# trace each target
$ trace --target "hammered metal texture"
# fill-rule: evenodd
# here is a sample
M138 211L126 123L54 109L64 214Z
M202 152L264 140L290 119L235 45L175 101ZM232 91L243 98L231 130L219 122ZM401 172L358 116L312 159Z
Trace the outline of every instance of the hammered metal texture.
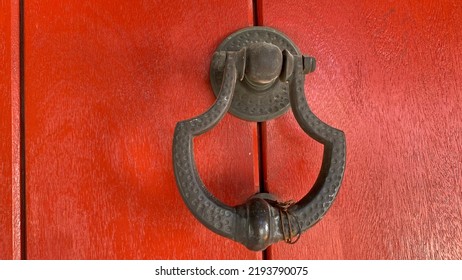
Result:
M224 80L220 94L212 107L206 112L201 115L191 119L179 122L175 128L173 146L173 157L175 177L181 194L187 206L198 220L211 230L223 236L233 239L233 236L236 218L236 210L220 202L212 195L207 190L198 173L194 158L193 137L204 133L213 128L223 117L228 110L233 96L235 84L237 77L237 71L235 66L236 58L236 54L228 54L225 67L224 76Z
M301 56L294 56L294 76L290 83L291 92L290 95L290 100L293 112L297 121L302 128L308 135L324 145L324 154L320 173L315 183L306 196L290 208L290 211L297 217L301 224L302 232L311 227L323 217L330 207L338 192L342 181L345 167L346 149L345 137L343 132L328 125L315 116L309 107L304 92L304 83L303 64Z
M193 149L193 137L204 133L213 128L230 108L238 75L236 65L239 58L241 63L243 58L236 52L227 52L226 56L223 79L220 93L214 105L205 113L197 117L178 123L175 129L173 145L173 156L174 170L177 184L184 201L195 217L208 228L216 233L241 243L251 250L262 250L272 244L285 239L287 235L287 229L291 228L291 236L299 235L312 226L323 217L330 207L338 192L343 176L345 165L345 138L343 132L327 125L314 115L308 105L304 92L303 56L299 55L294 56L294 73L290 81L289 101L296 119L299 124L308 135L324 145L324 154L320 173L314 185L305 197L289 208L286 215L281 214L280 208L268 200L253 198L242 204L234 207L226 206L208 192L198 173L195 163ZM298 223L300 227L290 227L294 223Z
M287 111L290 107L288 83L278 80L269 88L262 91L256 91L243 81L237 81L234 97L230 109L230 113L242 119L249 121L266 121L278 117ZM293 55L300 54L299 50L292 41L280 32L270 28L264 27L253 27L240 30L230 35L221 43L215 52L224 51L238 51L255 43L260 42L264 42L273 44L279 47L281 51L285 49ZM223 73L217 70L214 66L214 62L212 60L210 77L213 90L216 96L219 94Z

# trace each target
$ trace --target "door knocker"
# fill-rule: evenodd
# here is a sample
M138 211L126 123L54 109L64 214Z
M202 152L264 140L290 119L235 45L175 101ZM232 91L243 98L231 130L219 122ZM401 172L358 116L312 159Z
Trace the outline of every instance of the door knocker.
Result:
M343 132L324 123L313 114L307 103L304 92L304 75L315 70L315 58L303 56L293 42L279 31L265 27L251 27L237 31L225 39L214 53L211 65L211 84L217 99L211 108L204 113L191 119L179 122L175 128L173 144L173 163L177 185L185 203L196 218L208 228L218 234L241 243L251 250L263 250L272 244L283 240L289 243L297 241L301 234L321 219L330 207L338 192L343 176L345 165L345 138ZM323 159L319 175L313 186L301 200L295 203L286 203L278 201L270 194L262 193L256 194L240 205L232 207L224 204L208 192L197 171L193 151L193 137L203 134L213 128L228 111L243 120L260 122L275 118L286 112L291 107L298 124L312 138L324 145Z

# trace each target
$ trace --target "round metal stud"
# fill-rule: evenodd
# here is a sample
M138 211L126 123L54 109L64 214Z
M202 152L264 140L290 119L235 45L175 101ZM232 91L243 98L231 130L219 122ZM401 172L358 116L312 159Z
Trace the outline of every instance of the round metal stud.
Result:
M236 82L234 97L229 112L243 120L260 122L269 120L278 117L287 111L290 107L288 82L283 79L272 79L263 84L255 83L255 81L267 81L262 77L255 77L255 71L250 70L254 73L247 73L245 78ZM274 53L274 49L266 47L270 44L276 46L282 53L284 50L294 55L300 55L300 51L292 41L287 36L280 32L271 28L265 27L249 27L238 31L227 37L219 46L215 52L226 51L238 51L246 47L251 53L258 46L266 52ZM211 65L210 77L213 90L215 95L218 96L223 77L223 70L215 66L221 64L214 60L219 59L219 57L215 55ZM261 67L262 61L257 62L247 61L257 68Z

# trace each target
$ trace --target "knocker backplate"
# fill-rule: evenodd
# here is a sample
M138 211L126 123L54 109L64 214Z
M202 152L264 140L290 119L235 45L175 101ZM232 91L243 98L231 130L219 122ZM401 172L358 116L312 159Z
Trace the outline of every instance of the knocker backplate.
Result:
M233 100L229 112L238 117L245 120L258 122L265 121L278 117L287 111L290 107L288 82L283 82L278 79L270 87L263 90L256 90L250 86L244 81L237 81ZM250 27L238 31L227 37L219 46L215 52L224 51L238 51L255 43L265 42L270 43L279 47L281 51L285 50L289 51L292 55L300 55L300 52L293 42L282 33L270 28L264 27ZM218 96L223 77L223 73L215 67L216 63L212 60L210 74L211 83L215 96Z

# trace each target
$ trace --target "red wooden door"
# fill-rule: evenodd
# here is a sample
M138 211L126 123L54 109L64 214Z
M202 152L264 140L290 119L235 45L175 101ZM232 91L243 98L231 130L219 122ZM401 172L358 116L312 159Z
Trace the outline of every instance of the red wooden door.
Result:
M211 233L192 217L178 193L173 174L171 150L174 127L177 122L205 111L215 101L209 85L208 70L212 53L221 40L234 30L251 24L251 4L246 1L187 2L183 1L72 1L25 1L25 85L27 257L31 259L56 258L179 259L183 258L258 259L261 255ZM230 204L236 204L257 191L253 173L255 124L242 122L228 115L218 128L196 141L198 168L215 195Z
M0 1L0 259L21 258L21 218L20 185L20 105L20 98L19 47L19 5L18 1Z
M260 1L261 24L280 29L296 42L302 51L317 58L318 69L306 78L305 92L313 110L321 119L345 132L347 145L347 157L345 177L337 199L323 220L303 235L299 243L294 246L279 243L269 249L268 257L276 259L462 259L462 64L462 6L459 1L286 1ZM300 199L315 180L321 164L322 147L302 133L290 113L283 118L267 123L265 136L266 180L268 190L285 199Z
M276 244L263 253L255 253L206 229L189 213L176 188L171 159L171 146L175 123L204 112L214 101L208 78L209 65L213 51L227 35L254 22L253 1L145 1L84 1L74 2L27 0L22 5L22 87L19 91L19 1L1 1L0 132L3 140L0 145L0 258L61 259L90 259L107 258L130 259L259 259L265 257L275 259L462 259L462 125L461 96L462 8L458 1L271 1L256 1L258 24L273 27L287 34L303 52L317 58L318 69L306 78L305 93L314 113L329 124L346 132L347 158L345 178L337 199L325 217L294 245ZM244 122L228 114L218 126L195 141L195 156L200 174L213 194L229 205L240 204L261 188L285 200L301 198L315 181L321 163L322 147L303 133L290 113L262 125L262 165L258 163L258 134L255 123ZM23 102L22 131L20 126L19 97Z

